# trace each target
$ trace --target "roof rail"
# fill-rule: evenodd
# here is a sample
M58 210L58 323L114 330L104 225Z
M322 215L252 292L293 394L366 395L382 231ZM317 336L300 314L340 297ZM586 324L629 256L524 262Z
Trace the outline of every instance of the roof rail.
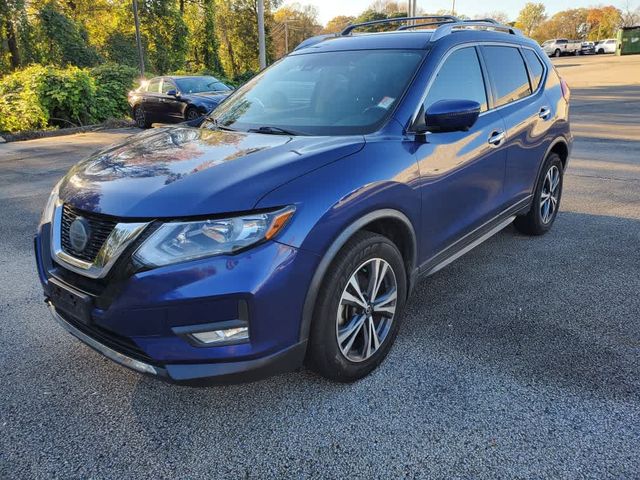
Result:
M383 19L349 25L340 32L340 36L348 36L355 29L367 26L408 21L419 20L435 20L439 19L454 22L459 22L459 18L449 15L430 15L428 16L402 17Z
M449 23L456 23L460 21L456 19L457 20L444 20L431 22L402 25L395 30L400 31L404 31L422 27L433 26L438 26Z
M465 21L445 23L438 27L429 41L434 42L450 34L456 30L462 30L469 29L495 31L515 35L522 36L522 33L516 28L500 24L495 21L479 20L467 20Z
M311 37L304 40L292 50L295 51L314 45L323 41L329 38L334 38L338 36L338 34L333 33L329 34L323 34Z
M498 25L500 25L500 23L494 19L490 18L484 18L480 19L467 19L462 21L467 23L474 22L483 22L490 23Z

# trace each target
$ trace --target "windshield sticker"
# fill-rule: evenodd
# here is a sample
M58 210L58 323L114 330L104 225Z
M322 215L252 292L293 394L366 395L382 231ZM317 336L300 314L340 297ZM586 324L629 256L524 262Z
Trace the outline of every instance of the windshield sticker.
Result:
M395 98L384 96L380 101L377 106L382 108L387 109L392 105L395 100Z

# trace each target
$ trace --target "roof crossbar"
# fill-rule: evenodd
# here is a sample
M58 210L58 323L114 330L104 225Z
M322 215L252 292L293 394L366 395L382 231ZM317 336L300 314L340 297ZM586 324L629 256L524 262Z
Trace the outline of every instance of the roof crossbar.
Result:
M433 26L438 26L449 23L456 23L458 20L442 20L438 21L423 23L418 23L399 26L396 30L399 31L404 31L418 28L422 27Z
M453 22L457 22L461 21L457 17L449 15L431 15L427 16L402 17L383 19L349 25L340 32L340 36L348 36L354 30L361 27L391 23L419 20L439 20L437 19Z
M468 21L452 22L447 22L438 27L430 39L432 43L450 34L456 30L480 30L495 31L509 34L522 36L521 32L516 28L500 24L495 21L477 20L466 20Z

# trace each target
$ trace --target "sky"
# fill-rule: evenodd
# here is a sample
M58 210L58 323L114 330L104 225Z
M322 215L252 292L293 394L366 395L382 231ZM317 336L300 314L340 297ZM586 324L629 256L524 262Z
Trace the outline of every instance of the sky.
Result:
M318 10L320 23L324 25L332 18L339 15L357 15L368 7L374 0L286 0L284 4L298 3L305 5L314 5ZM515 20L519 11L528 0L495 0L491 1L471 0L454 0L457 13L472 16L479 15L498 10L507 13L511 19ZM552 0L534 0L544 3L549 14L553 14L561 10L598 5L614 5L622 9L626 8L627 0ZM450 9L452 5L452 0L417 0L418 7L430 13L443 9ZM634 8L640 4L640 0L631 0L627 2Z

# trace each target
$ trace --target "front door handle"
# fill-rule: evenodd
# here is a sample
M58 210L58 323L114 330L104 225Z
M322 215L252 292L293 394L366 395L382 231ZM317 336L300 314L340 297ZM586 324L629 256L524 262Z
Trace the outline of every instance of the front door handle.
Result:
M551 113L551 111L549 107L542 107L540 110L538 115L540 118L545 120L548 119Z
M493 146L497 146L505 139L506 135L507 134L503 131L494 131L491 135L488 140L488 143Z

